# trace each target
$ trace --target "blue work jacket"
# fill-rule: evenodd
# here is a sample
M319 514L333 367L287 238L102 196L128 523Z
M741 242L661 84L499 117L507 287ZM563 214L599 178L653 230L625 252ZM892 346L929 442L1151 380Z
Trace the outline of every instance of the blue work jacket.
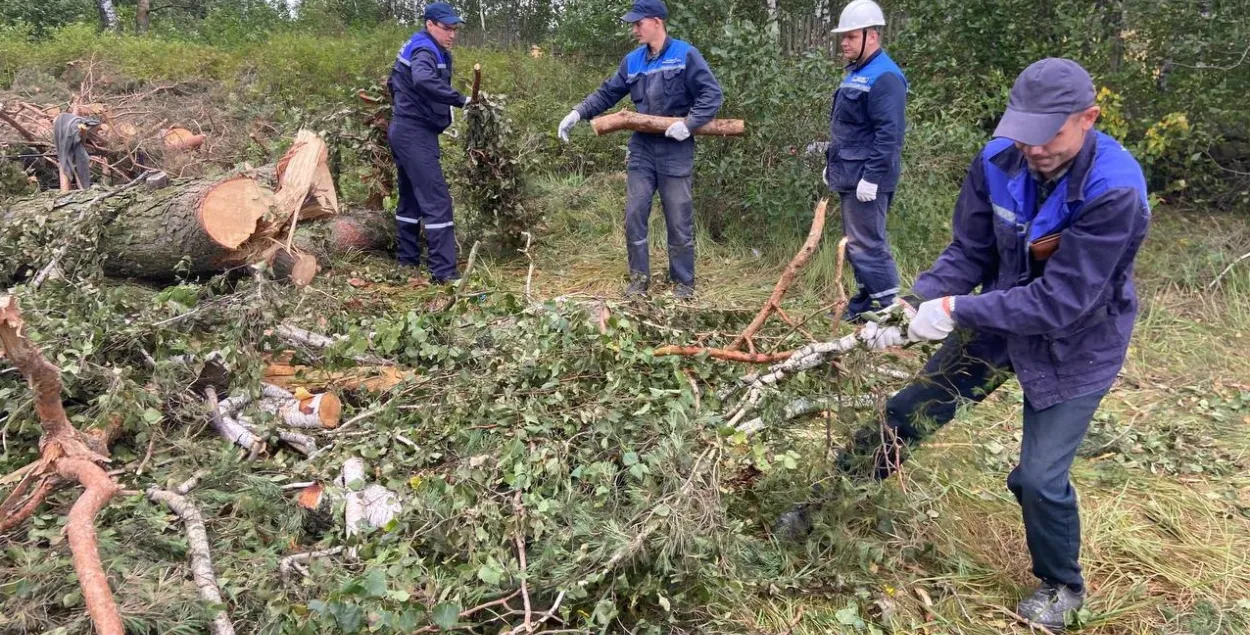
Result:
M721 88L706 62L696 48L681 40L669 38L656 56L652 57L647 46L641 46L625 56L614 75L575 108L583 119L592 119L613 106L628 93L638 113L651 115L683 118L691 132L714 119L723 101ZM635 132L630 140L628 168L654 167L659 173L679 177L692 175L695 149L694 136L679 142L659 134Z
M884 50L879 50L865 61L850 68L833 96L830 113L830 144L827 150L826 178L832 191L853 192L861 179L877 185L880 192L894 192L897 186L901 170L901 159L906 126L905 113L908 84L903 72Z
M1040 409L1111 388L1125 360L1138 306L1133 280L1133 261L1146 235L1151 214L1144 175L1136 159L1110 136L1092 130L1078 154L1045 201L1037 201L1038 185L1020 151L1007 139L994 139L972 163L958 199L953 224L953 240L929 270L918 277L913 290L922 300L956 295L953 316L956 325L999 341L980 348L993 352L992 363L1013 369L1033 407ZM1045 262L1033 258L1028 243L1055 233L1059 235L1059 247ZM980 285L981 293L970 295Z
M466 97L451 86L453 63L451 53L439 46L428 32L420 31L415 33L398 53L388 83L393 105L393 115L397 123L415 123L440 133L452 123L451 107L463 107Z

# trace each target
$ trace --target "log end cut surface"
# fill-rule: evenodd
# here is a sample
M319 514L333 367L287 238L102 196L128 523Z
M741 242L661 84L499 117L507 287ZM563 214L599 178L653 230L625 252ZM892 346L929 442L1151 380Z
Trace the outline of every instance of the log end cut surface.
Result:
M257 231L258 223L269 211L273 203L273 195L249 177L238 177L221 182L207 191L199 203L198 216L202 229L214 242L228 249L237 249L251 238Z

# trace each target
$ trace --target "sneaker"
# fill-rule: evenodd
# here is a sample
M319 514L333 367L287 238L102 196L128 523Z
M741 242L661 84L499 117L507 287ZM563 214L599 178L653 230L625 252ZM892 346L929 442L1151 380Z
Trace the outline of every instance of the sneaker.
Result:
M627 286L624 293L625 297L641 297L647 295L649 284L649 278L643 274L633 273Z
M695 291L693 286L679 283L675 286L673 294L675 298L679 300L692 300L695 296Z
M1061 631L1065 629L1068 616L1077 612L1083 605L1086 594L1083 589L1080 593L1073 591L1068 585L1043 582L1041 586L1018 604L1017 613L1030 622L1056 632Z

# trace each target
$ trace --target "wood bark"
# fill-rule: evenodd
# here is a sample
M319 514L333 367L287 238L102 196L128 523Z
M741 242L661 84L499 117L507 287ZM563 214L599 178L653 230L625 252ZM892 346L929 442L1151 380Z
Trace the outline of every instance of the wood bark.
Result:
M31 388L44 436L41 442L41 460L37 472L54 472L63 479L83 484L84 491L68 514L66 529L72 560L88 611L98 635L124 635L120 612L113 597L99 555L94 522L95 517L120 488L97 463L109 461L98 444L106 435L94 438L73 428L61 403L62 384L58 368L51 364L22 334L24 325L17 302L9 296L0 296L0 341L5 355L23 374Z
M221 606L225 605L213 569L209 542L202 517L197 507L189 500L182 495L169 491L162 490L153 486L146 491L146 495L151 502L164 504L182 520L186 529L193 578L201 598L209 604ZM228 613L224 609L217 612L210 628L212 635L234 635L235 632Z
M120 32L120 23L116 9L112 0L97 0L97 6L100 17L102 29L116 32Z
M780 302L797 275L816 251L823 235L828 199L822 199L817 206L807 239L785 269L768 300L752 322L735 341L728 346L726 350L733 351L739 349L743 343L747 343L752 353L754 353L752 338L763 325L773 311L781 312Z
M618 112L596 118L591 121L592 127L597 136L624 130L629 130L662 135L672 124L682 120L681 118L646 115L630 111L618 111ZM741 136L745 134L745 121L738 119L715 119L707 124L691 131L694 135L707 136Z
M136 29L137 33L142 35L148 33L150 26L149 16L150 12L150 0L138 0L136 12Z
M312 282L318 271L319 266L316 258L309 254L296 250L289 250L284 246L279 245L272 249L266 259L274 278L278 280L286 280L298 287L306 286Z
M100 203L105 207L106 226L101 230L100 247L105 257L103 268L106 275L161 280L172 280L182 271L193 274L218 272L248 263L258 251L248 244L261 218L268 213L271 198L266 189L247 177L237 176L222 180L195 180L172 187L156 190L135 188ZM75 192L68 195L45 193L14 201L0 212L0 226L18 229L24 223L44 223L72 227L95 196L94 192ZM15 267L27 263L10 263Z

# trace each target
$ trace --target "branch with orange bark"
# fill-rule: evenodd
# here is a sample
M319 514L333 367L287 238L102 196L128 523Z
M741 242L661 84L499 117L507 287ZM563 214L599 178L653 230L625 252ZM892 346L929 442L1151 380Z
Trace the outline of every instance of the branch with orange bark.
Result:
M47 479L53 476L83 485L85 490L69 511L66 529L74 566L88 611L98 635L125 635L120 613L112 594L100 559L94 523L95 516L121 488L99 465L109 461L103 439L80 432L71 425L61 402L62 383L60 373L22 333L24 325L16 298L0 295L0 343L7 358L26 378L34 394L36 411L44 433L40 443L41 460L27 475L27 479L42 479L35 493L12 518L0 518L0 524L15 526L31 515L52 486ZM6 509L14 507L10 499L0 506ZM13 494L21 495L25 488L20 484Z

